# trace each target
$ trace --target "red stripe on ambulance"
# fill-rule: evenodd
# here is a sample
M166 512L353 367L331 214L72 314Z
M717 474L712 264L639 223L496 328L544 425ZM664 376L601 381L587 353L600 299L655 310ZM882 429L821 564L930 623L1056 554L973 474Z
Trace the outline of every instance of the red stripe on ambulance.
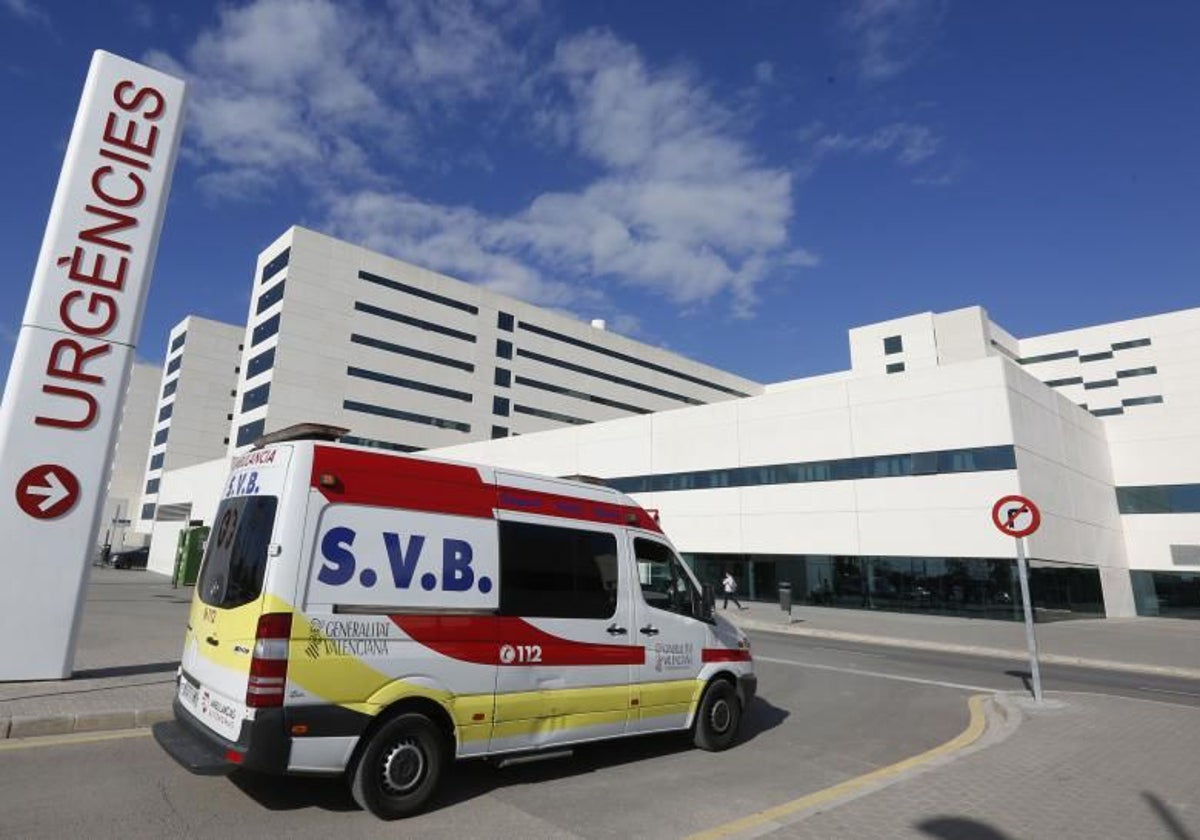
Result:
M413 640L446 657L476 664L510 666L541 665L640 665L645 663L645 648L640 646L580 642L562 638L546 632L518 617L508 616L401 615L390 615L391 620ZM536 659L530 649L537 649Z

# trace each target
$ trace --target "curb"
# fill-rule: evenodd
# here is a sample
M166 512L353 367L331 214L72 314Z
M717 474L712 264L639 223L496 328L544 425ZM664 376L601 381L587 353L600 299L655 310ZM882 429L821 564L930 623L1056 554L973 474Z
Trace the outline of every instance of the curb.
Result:
M1028 662L1028 652L1020 650L887 637L857 633L780 625L753 619L739 617L730 620L741 628L777 634L846 641L883 646L961 654L971 656L998 658ZM1200 669L1132 663L1038 652L1040 663L1189 679L1200 680Z
M78 733L144 728L161 721L169 720L174 716L170 706L135 710L38 716L34 715L20 715L9 718L0 718L0 740Z

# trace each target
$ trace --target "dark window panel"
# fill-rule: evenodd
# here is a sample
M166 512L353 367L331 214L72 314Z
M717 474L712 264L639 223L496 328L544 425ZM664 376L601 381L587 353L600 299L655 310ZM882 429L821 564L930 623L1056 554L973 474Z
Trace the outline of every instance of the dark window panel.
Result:
M895 363L890 363L886 365L886 372L889 374L904 372L905 370L905 362L897 362Z
M166 374L169 375L180 369L182 359L182 355L180 354L169 361L166 370Z
M885 355L890 355L903 352L903 347L902 336L897 335L885 337L883 341Z
M280 325L280 316L278 313L255 327L252 333L251 347L256 346L271 337L278 333Z
M275 348L273 347L258 354L250 359L247 365L247 379L250 379L264 372L273 368L275 357Z
M510 404L508 399L500 396L495 396L493 402L493 413L499 416L509 416L509 412Z
M508 521L499 523L500 539L500 614L535 617L608 619L615 615L619 580L616 538L609 533Z
M649 414L650 410L626 403L589 394L561 386L522 376L518 376L514 379L518 385L534 388L590 402L615 408L637 414Z
M243 425L238 430L235 446L239 447L247 445L251 443L263 434L265 423L265 419L260 419Z
M405 293L413 296L473 314L478 314L478 307L438 294L361 270L358 274L359 278L380 286Z
M181 348L185 344L186 338L186 331L183 332L171 341L169 352L173 352Z
M1151 345L1151 338L1142 338L1133 340L1119 342L1111 344L1112 350L1117 351Z
M498 339L496 343L496 354L498 358L507 359L512 359L513 355L513 346L511 342L503 339Z
M1117 371L1116 376L1119 378L1127 378L1157 374L1156 365Z
M1114 378L1115 379L1102 380L1090 382L1085 382L1083 386L1085 390L1092 390L1118 386L1118 380Z
M281 300L284 294L286 280L281 280L260 296L257 303L256 314L260 314Z
M346 410L386 417L394 419L464 432L470 432L470 424L466 423L428 416L406 411L369 404L351 400L345 400L342 407Z
M1123 406L1133 406L1155 404L1160 404L1164 401L1162 395L1152 395L1140 397L1122 399Z
M472 334L428 321L362 302L356 302L354 306L355 310L427 331L443 335L472 343L476 343L476 337Z
M470 393L409 379L394 376L356 367L348 367L346 375L379 382L413 390L447 397L465 402L472 402L474 396Z
M581 425L593 422L587 420L547 410L539 409L518 404L513 407L514 413L529 415L573 425Z
M528 350L521 349L516 352L519 357L526 358L543 363L643 391L691 405L701 405L701 401L621 377L588 368Z
M496 386L503 387L509 387L511 384L511 371L504 368L496 368L494 380Z
M1044 384L1050 387L1058 387L1078 384L1082 384L1083 380L1081 376L1077 376L1045 381Z
M1078 357L1079 355L1078 350L1067 350L1019 359L1019 363L1023 365L1031 364L1064 359Z
M269 397L270 387L270 381L243 393L241 412L245 413L266 404Z
M512 314L504 312L499 312L498 315L497 326L500 331L512 332L514 328L514 317Z
M1114 358L1112 351L1103 351L1095 353L1082 355L1079 357L1081 362L1089 362Z
M350 338L351 342L397 354L406 356L470 372L474 371L474 364L432 353L353 333Z
M290 247L287 248L267 263L262 270L260 278L260 284L268 281L282 270L288 265L290 257Z

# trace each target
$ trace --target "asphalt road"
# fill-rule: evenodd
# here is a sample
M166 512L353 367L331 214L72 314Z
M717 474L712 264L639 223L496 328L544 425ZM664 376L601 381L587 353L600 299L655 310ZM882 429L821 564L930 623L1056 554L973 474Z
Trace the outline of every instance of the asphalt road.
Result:
M953 738L967 725L967 698L982 689L1019 689L1022 678L1014 663L857 645L827 644L770 634L754 635L760 694L743 725L743 740L727 753L711 754L692 749L686 738L656 736L581 748L574 757L499 770L482 761L456 765L433 811L399 824L385 824L358 810L339 780L264 778L242 773L226 778L194 777L177 767L148 736L24 747L0 752L0 838L87 836L91 840L123 838L282 836L301 838L418 836L424 838L681 837L822 789L921 752ZM1104 672L1056 668L1045 670L1048 689L1102 691L1200 705L1200 684Z

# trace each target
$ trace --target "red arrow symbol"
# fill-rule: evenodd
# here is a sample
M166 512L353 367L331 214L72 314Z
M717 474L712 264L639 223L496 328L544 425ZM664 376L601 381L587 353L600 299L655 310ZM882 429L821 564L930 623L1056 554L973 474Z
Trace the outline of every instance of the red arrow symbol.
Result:
M61 465L51 464L41 464L25 472L18 481L15 494L17 503L26 514L37 519L53 519L62 516L73 508L78 498L80 489L78 480L72 472Z

